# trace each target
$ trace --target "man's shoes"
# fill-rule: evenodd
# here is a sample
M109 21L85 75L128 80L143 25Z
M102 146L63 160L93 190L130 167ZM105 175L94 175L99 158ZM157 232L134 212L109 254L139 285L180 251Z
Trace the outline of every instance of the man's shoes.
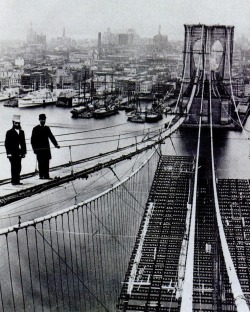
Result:
M12 183L12 185L23 185L23 183L19 182L15 183Z
M39 177L39 179L52 180L52 178L48 176L44 176L46 177Z

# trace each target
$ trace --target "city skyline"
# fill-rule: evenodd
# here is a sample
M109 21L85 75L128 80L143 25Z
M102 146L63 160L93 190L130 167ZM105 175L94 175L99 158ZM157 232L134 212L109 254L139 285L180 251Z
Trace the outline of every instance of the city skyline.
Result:
M65 0L8 0L1 3L0 36L0 40L13 39L20 39L25 40L27 37L27 32L31 24L36 32L46 34L47 38L62 36L63 30L65 28L67 36L77 39L84 39L97 38L98 32L104 32L109 28L114 33L126 31L129 28L134 28L140 37L152 37L158 33L159 25L161 25L161 33L168 36L170 40L176 39L181 41L184 37L184 24L209 24L231 25L235 26L235 34L237 38L243 35L249 36L250 32L249 18L250 14L250 5L249 0L222 0L218 1L214 0L180 0L176 1L170 0L128 0L124 1L120 0L73 0L69 2Z

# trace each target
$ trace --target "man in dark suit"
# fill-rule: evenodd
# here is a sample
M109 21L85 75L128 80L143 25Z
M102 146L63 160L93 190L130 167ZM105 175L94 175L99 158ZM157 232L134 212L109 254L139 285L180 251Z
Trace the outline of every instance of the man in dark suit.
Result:
M8 130L6 133L5 145L7 156L10 162L11 166L11 181L12 185L21 185L20 179L21 167L21 159L25 157L27 151L26 148L25 136L24 132L21 128L20 117L20 115L14 115L12 120L13 124L13 125L12 129Z
M38 164L39 174L40 179L50 179L49 172L49 162L51 158L50 144L49 141L50 140L56 148L60 148L56 140L49 127L45 125L46 121L46 115L44 114L40 114L39 117L40 124L33 128L31 139L31 143L33 150L37 157Z

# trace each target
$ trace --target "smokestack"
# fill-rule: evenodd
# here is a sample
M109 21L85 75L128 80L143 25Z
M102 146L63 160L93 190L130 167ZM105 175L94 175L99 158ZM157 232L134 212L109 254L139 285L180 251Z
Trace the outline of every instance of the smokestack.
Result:
M99 32L98 35L98 57L100 60L102 52L101 39L101 32Z

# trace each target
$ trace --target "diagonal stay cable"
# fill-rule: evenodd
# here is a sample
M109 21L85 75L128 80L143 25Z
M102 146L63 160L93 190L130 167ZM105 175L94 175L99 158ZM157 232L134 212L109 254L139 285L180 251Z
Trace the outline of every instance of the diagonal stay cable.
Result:
M89 209L89 210L92 214L103 226L110 234L125 251L129 252L119 241L116 237L109 229L100 219L90 208L90 207L87 206L89 205L86 205L87 209ZM95 235L94 233L93 235Z
M122 185L125 189L132 197L139 205L140 207L144 209L144 208L141 204L135 197L126 187L126 186L122 184ZM108 167L113 173L119 182L121 182L119 178L111 166L109 167Z
M126 204L134 211L140 216L142 217L143 215L139 212L125 200L120 196L116 190L114 190L114 192L116 195L118 197ZM111 185L112 185L108 179L103 175L101 176ZM131 196L132 194L132 193L125 188L128 192Z
M52 245L44 236L36 227L35 229L37 232L47 244L51 247L52 251L56 254L65 265L79 281L88 291L107 312L111 312L96 296L81 279L65 261L60 255L53 247Z

